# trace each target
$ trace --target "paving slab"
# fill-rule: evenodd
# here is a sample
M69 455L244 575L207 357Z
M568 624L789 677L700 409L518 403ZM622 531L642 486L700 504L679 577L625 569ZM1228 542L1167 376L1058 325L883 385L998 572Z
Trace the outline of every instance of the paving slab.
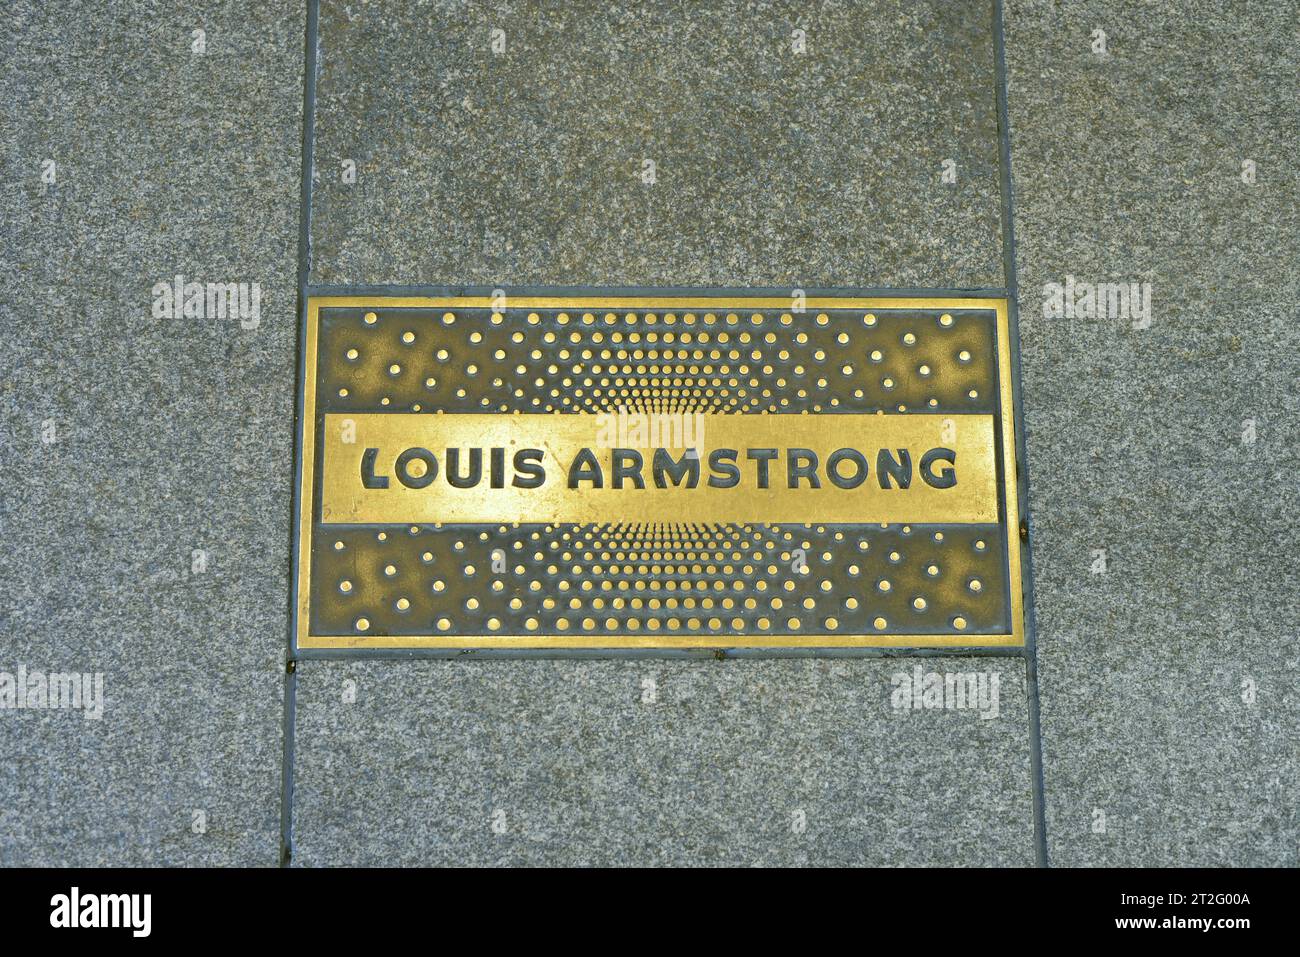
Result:
M311 279L317 284L382 283L464 286L997 287L1003 282L992 7L934 3L806 8L780 3L496 5L439 4L417 11L390 2L322 4ZM926 662L941 670L995 670L1003 676L1001 718L985 721L967 712L897 712L890 707L890 676L914 663L883 660L605 661L304 661L299 666L294 859L299 864L1033 863L1024 663L1007 658Z
M1033 844L1024 665L1018 658L937 659L402 661L302 662L299 667L294 860L302 865L955 865L1033 864ZM895 708L894 675L928 671L999 676L997 711Z
M419 7L385 0L322 4L316 140L312 282L502 286L943 287L1002 286L992 6L940 2L824 5L728 0L699 3L438 3Z
M284 649L287 610L293 391L297 330L295 313L304 12L298 3L263 4L88 3L71 10L52 3L11 3L3 39L4 251L0 256L6 357L0 373L2 518L0 671L102 673L105 710L97 721L67 710L0 711L0 760L14 772L0 776L0 864L277 864ZM180 275L188 282L248 283L246 315L214 319L203 296L204 317L163 316L161 291Z
M1296 865L1300 851L1294 782L1300 769L1300 714L1296 683L1300 564L1294 528L1300 509L1300 405L1294 385L1300 377L1300 259L1300 180L1293 159L1300 115L1295 99L1294 12L1281 7L1244 12L1208 2L1176 5L1097 2L1062 5L1012 0L1005 9L1020 298L1020 321L1033 540L1049 856L1056 865ZM1089 315L1079 285L1150 283L1150 313ZM1051 284L1074 287L1085 309L1061 316Z

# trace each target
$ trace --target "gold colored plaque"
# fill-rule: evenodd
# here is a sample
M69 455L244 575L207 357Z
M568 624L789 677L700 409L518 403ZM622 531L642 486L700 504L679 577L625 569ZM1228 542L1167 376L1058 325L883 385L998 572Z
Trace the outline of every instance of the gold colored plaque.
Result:
M981 647L1024 644L1017 490L1006 302L1001 299L807 299L692 297L432 298L364 296L310 298L304 352L297 559L296 644L301 649L461 649Z

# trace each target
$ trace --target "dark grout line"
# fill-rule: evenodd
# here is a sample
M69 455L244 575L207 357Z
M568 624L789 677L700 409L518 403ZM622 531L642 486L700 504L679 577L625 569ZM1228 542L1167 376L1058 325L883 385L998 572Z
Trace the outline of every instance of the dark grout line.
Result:
M1014 222L1014 196L1011 155L1003 0L993 0L993 20L999 143L1004 282L1007 289L1014 414L1018 427L1015 434L1018 494L1021 514L1017 517L1025 534L1022 552L1022 595L1025 626L1025 646L1035 858L1038 867L1049 867L1045 812L1045 790L1038 682L1038 675L1029 514L1028 464L1025 448L1018 310L1018 284Z
M885 647L848 648L752 648L727 646L715 648L665 649L661 648L631 649L443 649L435 648L385 649L299 649L294 657L299 661L418 660L692 660L786 660L806 658L831 659L866 659L881 660L927 658L969 658L974 657L1020 659L1026 656L1025 649L1014 647L891 648Z
M286 868L291 864L293 855L293 819L294 781L293 768L295 744L297 664L290 659L286 663L283 736L281 811L279 865Z
M316 106L316 87L319 47L318 25L319 19L319 0L308 0L305 44L303 123L301 142L302 156L302 178L300 186L300 216L298 282L300 297L309 285L312 253L312 197L314 178L314 129Z
M314 128L318 45L319 0L308 0L304 45L304 76L298 254L297 283L298 350L295 365L295 415L292 422L294 457L289 579L291 583L286 634L286 663L282 746L279 866L288 868L293 858L293 822L296 695L295 627L298 597L296 551L300 528L301 505L297 477L301 468L302 456L300 423L303 415L303 359L305 353L307 289L310 276L312 188L314 172Z

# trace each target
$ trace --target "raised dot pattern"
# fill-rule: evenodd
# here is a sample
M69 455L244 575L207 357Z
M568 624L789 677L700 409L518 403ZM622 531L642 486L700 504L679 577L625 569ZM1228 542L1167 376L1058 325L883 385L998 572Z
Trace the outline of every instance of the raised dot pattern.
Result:
M675 525L414 526L380 540L373 528L321 529L326 539L314 552L314 629L321 634L454 635L671 632L732 634L757 633L1005 633L1007 620L1000 534L995 526Z
M997 405L992 311L984 310L870 312L842 309L796 314L780 310L611 311L591 310L530 310L326 309L322 318L317 400L320 411L514 412L697 411L754 413L993 412Z

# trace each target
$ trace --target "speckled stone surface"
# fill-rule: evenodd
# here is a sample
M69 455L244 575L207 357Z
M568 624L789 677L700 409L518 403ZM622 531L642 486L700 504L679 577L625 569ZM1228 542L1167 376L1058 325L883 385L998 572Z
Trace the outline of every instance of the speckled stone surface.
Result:
M688 12L665 5L436 5L416 12L391 3L326 3L322 7L312 270L315 283L973 287L1002 284L991 8L936 3L815 9L764 3L697 4ZM992 669L1005 675L1002 718L987 722L967 713L898 714L889 708L889 675L912 664L883 661L302 663L299 670L294 859L299 864L1033 863L1028 732L1021 662L983 659L926 666ZM643 678L656 680L658 704L641 703ZM945 158L956 162L956 183L942 183ZM807 53L792 51L795 29L805 30ZM654 161L654 183L644 182L645 159Z
M965 287L1002 286L992 8L980 3L805 4L732 0L688 4L439 2L415 8L399 2L331 2L322 4L312 282L487 285L551 284L594 286ZM955 162L956 183L942 182L945 159ZM347 162L355 165L356 181L344 182Z
M298 3L91 2L68 8L23 0L8 6L1 77L0 316L8 336L0 372L0 670L103 672L106 714L0 710L0 864L276 864L287 604L304 12ZM1300 397L1300 171L1294 10L1283 7L1007 0L1006 18L1049 847L1054 865L1300 864L1300 581ZM966 287L1002 284L991 7L982 3L608 5L348 3L322 8L313 281L327 283ZM970 660L514 661L301 662L297 716L296 863L1032 864L1028 711L1019 660ZM920 665L929 671L998 671L1001 715L892 709L890 675ZM154 318L154 286L174 278L261 285L260 321ZM1044 317L1045 284L1150 281L1152 321ZM956 160L957 183L942 183L943 160Z
M570 865L1033 864L1024 666L1017 660L982 658L941 660L545 661L303 662L299 669L295 862L307 865L341 864ZM890 678L919 664L927 670L999 674L998 718L983 718L973 710L895 710Z
M76 712L0 711L0 864L276 864L278 856L280 754L290 508L289 467L296 339L295 284L304 16L299 4L185 3L88 3L71 12L56 3L9 3L3 39L3 251L0 255L5 358L0 366L1 528L0 670L102 671L107 702L103 719L89 722ZM261 283L260 323L247 331L234 319L154 319L152 287L178 274L200 281ZM192 52L195 29L204 29L205 53ZM55 182L42 180L51 159Z
M1297 689L1300 563L1296 529L1300 506L1300 311L1300 181L1294 148L1300 134L1294 8L1087 2L1065 5L1011 0L1006 15L1022 337L1050 859L1054 865L1296 865L1300 860L1300 693ZM1131 320L1044 317L1044 284L1143 280L1152 284L1151 328L1135 329ZM1254 185L1241 180L1246 158L1257 164ZM1095 29L1106 32L1106 52L1094 52Z

